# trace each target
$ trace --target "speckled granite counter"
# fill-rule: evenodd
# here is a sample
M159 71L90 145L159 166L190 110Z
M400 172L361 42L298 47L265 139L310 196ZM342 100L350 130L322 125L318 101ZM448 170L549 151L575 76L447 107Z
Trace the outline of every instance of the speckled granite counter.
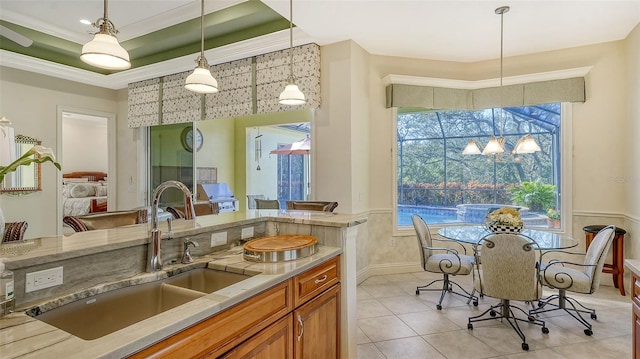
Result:
M216 253L199 258L188 268L195 268L205 266L216 269L251 275L250 278L167 311L100 338L88 341L74 336L27 315L21 310L0 319L0 352L2 358L119 358L132 353L219 312L342 253L341 248L319 246L316 255L294 261L269 264L247 262L242 259L242 255L227 251ZM160 278L167 274L163 272L142 274L130 280L140 283ZM84 294L78 293L73 296L67 296L50 301L59 305ZM111 283L104 286L96 287L86 290L97 294L119 283ZM165 270L171 270L181 265L166 266Z
M342 322L341 338L343 359L356 356L357 340L355 246L356 237L363 236L366 231L358 230L367 220L366 215L300 211L261 210L198 217L195 221L178 220L173 223L173 240L162 242L165 270L174 270L178 265L167 265L169 259L180 258L182 239L187 237L200 243L198 251L191 250L198 266L251 274L260 273L250 278L95 340L83 340L24 314L25 310L36 305L46 309L54 301L58 305L87 295L87 290L96 293L132 282L141 283L162 278L163 273L144 273L149 225L138 225L35 239L13 245L0 245L0 257L5 257L7 268L14 271L16 279L17 312L0 319L0 357L5 358L116 358L134 352L325 261L341 253L341 279L343 286L341 293ZM313 256L295 261L272 264L260 264L243 261L240 254L217 251L229 248L250 226L256 237L280 234L309 234L318 237L319 251ZM64 265L64 285L25 294L25 273L49 268ZM223 248L211 248L212 233L227 232L228 241ZM160 230L167 231L166 223L159 223Z

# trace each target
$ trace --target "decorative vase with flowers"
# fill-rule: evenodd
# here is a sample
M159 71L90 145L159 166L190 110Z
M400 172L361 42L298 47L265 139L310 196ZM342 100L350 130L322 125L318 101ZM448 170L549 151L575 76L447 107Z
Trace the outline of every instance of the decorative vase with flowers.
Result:
M519 212L517 209L510 207L502 207L491 212L487 215L485 223L487 227L491 232L498 233L520 233L523 228L523 222Z
M0 184L2 183L6 175L17 170L21 166L27 166L33 163L43 163L48 161L53 163L58 170L61 170L61 165L55 161L55 156L52 149L40 145L36 145L27 151L20 157L6 166L0 166ZM0 206L0 240L4 234L5 224L2 208Z

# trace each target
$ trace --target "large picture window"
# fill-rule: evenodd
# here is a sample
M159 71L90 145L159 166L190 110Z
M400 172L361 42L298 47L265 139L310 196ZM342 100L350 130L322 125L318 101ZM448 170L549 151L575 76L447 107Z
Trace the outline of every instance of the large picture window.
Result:
M399 108L397 118L397 226L411 226L411 214L420 214L429 224L437 224L457 222L482 223L489 209L506 205L519 208L526 226L553 228L558 224L552 219L559 219L560 207L560 155L561 103L551 103L532 106L499 108L472 111L464 110L422 110ZM505 152L501 155L463 154L463 150L471 139L482 149L492 136L503 140ZM532 153L514 154L513 149L524 135L531 135L542 150Z

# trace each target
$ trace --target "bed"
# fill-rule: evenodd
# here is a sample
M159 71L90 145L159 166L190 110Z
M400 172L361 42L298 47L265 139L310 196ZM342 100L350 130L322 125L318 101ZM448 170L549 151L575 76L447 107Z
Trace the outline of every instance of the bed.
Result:
M62 187L63 203L63 210L64 216L80 216L92 213L107 212L107 202L108 189L107 173L101 172L83 171L85 172L74 172L63 174L63 183Z

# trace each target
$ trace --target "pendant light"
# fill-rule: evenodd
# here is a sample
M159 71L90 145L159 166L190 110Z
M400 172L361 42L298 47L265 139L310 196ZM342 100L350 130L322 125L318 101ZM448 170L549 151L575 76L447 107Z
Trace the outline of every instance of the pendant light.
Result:
M293 31L292 10L292 6L293 0L290 0L290 47L289 51L290 57L290 71L288 80L288 84L279 96L279 103L285 105L304 105L307 101L305 96L295 83L294 81L293 68Z
M470 139L468 143L464 149L462 153L464 154L462 155L470 155L481 154L481 152L478 146L474 140L472 139Z
M98 28L99 30L91 41L85 44L82 48L80 59L84 62L93 66L109 70L122 70L129 69L131 65L128 53L119 43L115 35L119 32L108 18L108 0L104 0L104 16L96 20L92 25Z
M197 66L191 74L187 78L185 82L185 88L188 90L199 93L214 93L218 92L218 83L212 75L206 58L204 54L204 0L201 0L201 52L199 57L195 61Z

